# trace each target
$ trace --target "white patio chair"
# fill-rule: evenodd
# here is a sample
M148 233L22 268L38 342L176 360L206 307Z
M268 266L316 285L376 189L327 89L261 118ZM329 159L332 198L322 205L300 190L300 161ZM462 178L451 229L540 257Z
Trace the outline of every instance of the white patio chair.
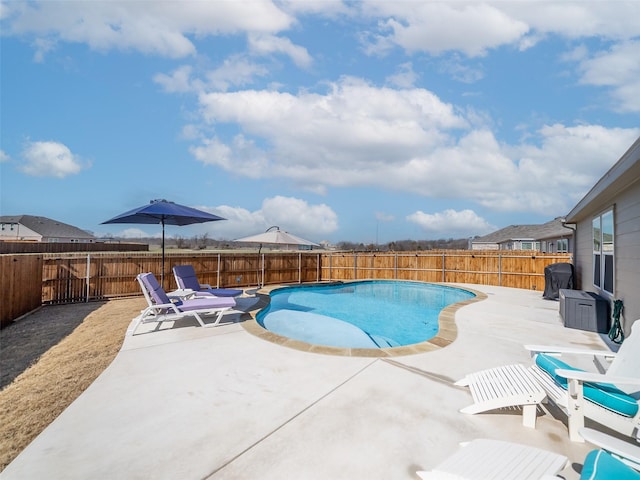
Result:
M510 442L486 439L476 439L466 445L430 471L419 471L415 473L423 480L483 480L487 479L498 480L539 480L545 476L557 474L566 467L568 460L566 456L561 455L541 449Z
M505 441L478 439L468 443L432 470L415 472L423 480L560 480L564 477L556 476L569 465L567 457L545 450ZM589 442L600 448L586 454L580 477L581 480L640 480L640 447L594 430L583 428L579 433Z
M579 442L584 441L578 431L583 427L585 417L625 435L640 440L638 431L640 426L640 406L638 402L640 395L640 321L633 324L631 335L625 339L618 352L585 350L550 346L524 345L534 358L534 363L529 370L545 391L549 399L561 408L568 416L568 425L570 440ZM557 358L564 354L587 355L612 360L605 373L593 373L577 369Z

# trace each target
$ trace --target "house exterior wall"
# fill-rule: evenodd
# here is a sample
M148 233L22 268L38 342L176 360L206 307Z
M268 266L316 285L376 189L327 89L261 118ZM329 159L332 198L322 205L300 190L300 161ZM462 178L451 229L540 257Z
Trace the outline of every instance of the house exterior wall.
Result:
M471 247L472 250L498 250L499 248L498 244L496 243L482 243L472 242Z
M21 224L15 223L2 223L0 226L0 240L14 240L37 241L42 241L42 236L34 231Z
M543 240L539 240L540 244L540 251L544 253L573 253L574 246L573 245L573 238L564 236L566 237L548 238ZM564 248L558 248L561 242L566 245L566 249Z
M594 210L577 224L575 256L576 275L579 289L594 292L612 300L619 299L624 302L623 321L625 335L629 335L632 322L640 318L640 296L637 291L640 284L640 182L637 182L629 188L619 193L614 203L598 205L598 210ZM593 285L593 256L592 223L593 217L613 207L614 211L614 295L612 296Z

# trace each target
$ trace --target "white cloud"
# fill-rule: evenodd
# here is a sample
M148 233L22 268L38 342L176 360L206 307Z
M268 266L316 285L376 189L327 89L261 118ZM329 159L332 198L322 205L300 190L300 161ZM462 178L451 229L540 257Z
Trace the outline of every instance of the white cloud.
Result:
M451 140L446 130L466 127L466 122L450 105L440 101L435 95L424 89L395 90L388 88L376 88L358 79L346 78L331 85L326 95L305 92L295 95L280 92L247 90L228 93L212 93L199 96L204 121L210 124L225 123L239 123L244 133L227 146L232 157L218 155L220 139L213 139L193 149L193 154L201 161L231 169L239 175L287 177L303 186L368 184L384 182L384 178L376 178L383 170L391 169L424 151ZM257 139L260 145L272 145L270 150L258 149ZM208 153L213 143L217 152Z
M39 141L35 142L29 142L21 154L25 161L19 168L23 173L33 176L54 177L61 178L79 173L83 169L88 167L89 165L82 162L78 156L73 154L67 146L59 142L45 141Z
M330 17L336 17L341 14L358 14L351 7L346 5L340 0L306 0L302 1L298 0L281 0L277 3L280 5L288 12L305 15L314 14Z
M273 53L279 53L284 54L290 57L294 63L300 67L307 68L311 65L312 59L305 47L295 45L288 39L269 34L249 34L249 46L253 52L263 55L267 55Z
M473 67L467 63L463 62L457 54L440 62L438 69L441 72L447 74L452 78L463 83L471 84L480 80L484 77L484 73L482 69L478 67Z
M154 238L161 238L162 234L161 231L156 231L151 233L143 230L139 228L131 227L133 228L127 228L117 233L112 234L114 237L129 238L131 239L147 237Z
M207 85L215 90L225 91L230 87L244 86L253 83L257 78L266 76L269 72L265 66L255 63L239 55L235 55L225 60L222 65L206 74L207 81Z
M372 0L362 2L361 8L363 14L378 20L379 30L363 36L368 43L365 47L369 53L383 53L396 45L410 52L420 51L436 54L448 51L458 51L470 56L483 56L488 50L511 44L521 50L529 49L548 35L555 35L571 39L594 37L604 38L616 41L637 37L640 31L637 19L640 15L640 4L634 1L609 3L611 2L539 2L533 1L511 2L494 1L482 2L465 1L455 2L380 2Z
M388 76L386 80L389 84L394 85L400 88L408 88L413 87L418 79L418 75L414 71L411 62L407 62L399 66L397 73L392 75Z
M338 230L338 222L336 213L327 204L310 204L305 200L292 197L276 196L264 200L260 209L253 211L241 207L224 205L213 207L207 207L199 206L198 208L223 217L227 221L214 222L210 224L203 224L193 227L201 231L211 231L210 237L231 240L263 232L270 227L276 225L283 230L313 241Z
M294 233L298 232L309 233L316 235L324 235L334 232L338 227L337 216L333 210L326 204L310 205L304 200L291 197L276 196L265 200L262 205L262 212L264 217L267 222L281 227L281 229Z
M10 161L10 157L7 153L2 150L0 150L0 163L2 163Z
M198 86L198 82L194 82L192 78L192 67L188 65L184 65L173 70L170 74L158 73L153 78L154 82L162 86L164 91L168 93L185 93L199 90Z
M2 11L5 18L10 20L3 27L4 33L23 36L30 35L37 38L39 51L36 56L42 57L51 47L54 40L77 43L85 43L95 50L130 49L145 53L177 58L196 54L196 49L189 36L200 37L251 32L273 34L289 28L295 20L269 0L257 0L249 2L224 1L220 2L176 2L154 1L124 2L100 1L50 1L14 2L6 4L8 12Z
M635 37L639 32L638 15L640 11L640 7L636 1L619 1L614 4L607 2L542 2L531 1L527 2L494 2L495 6L510 16L526 23L532 30L542 34L553 34L572 39L587 37L598 37L616 40Z
M369 51L384 50L395 44L410 52L422 51L437 54L447 51L456 50L464 53L468 56L482 56L489 49L518 41L529 29L526 23L503 12L499 4L495 6L489 3L467 2L371 2L364 2L363 9L370 16L384 18L380 22L380 30L369 47Z
M245 86L253 83L257 78L266 76L270 71L263 65L253 62L241 55L233 55L228 58L218 67L203 73L203 79L199 78L191 65L183 65L175 69L170 74L160 73L154 75L153 80L167 93L201 93L207 90L225 91L232 87Z
M632 41L613 45L610 50L593 53L589 58L583 58L579 65L582 76L580 80L581 84L610 87L615 109L622 112L640 112L640 41Z
M200 95L202 117L209 127L223 122L237 125L242 132L230 140L214 137L192 147L192 154L203 163L220 167L238 175L289 179L294 185L325 193L329 187L367 186L395 191L410 192L432 198L464 198L496 211L526 211L542 213L552 216L564 214L619 157L637 137L640 130L608 128L596 125L566 126L562 124L546 126L518 145L500 144L474 111L463 112L424 89L403 89L377 88L357 79L345 78L331 85L325 94L305 92L297 94L253 90Z
M490 232L496 230L496 227L490 224L484 219L471 210L467 209L460 211L450 209L444 210L446 211L429 214L422 211L417 211L407 217L407 220L419 226L426 231L432 233L455 237L459 236L463 237L478 234L485 234Z

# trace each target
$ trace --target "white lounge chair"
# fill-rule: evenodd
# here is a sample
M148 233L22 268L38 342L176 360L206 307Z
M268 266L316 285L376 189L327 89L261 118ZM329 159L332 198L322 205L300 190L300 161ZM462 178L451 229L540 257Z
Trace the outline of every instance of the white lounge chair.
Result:
M534 358L534 363L529 370L544 389L549 399L565 411L568 417L568 425L570 440L579 442L583 441L578 431L583 427L585 417L623 434L640 440L639 430L640 426L640 365L640 320L633 325L631 335L625 339L617 353L609 351L598 351L534 345L525 345ZM577 369L557 358L563 354L586 355L612 360L605 373L593 373Z
M148 304L147 308L142 311L137 320L129 329L128 333L133 334L141 323L154 322L174 321L192 315L202 327L208 327L218 325L224 313L231 308L236 306L235 299L228 297L218 297L198 298L187 300L176 299L172 301L159 284L153 273L141 273L137 278ZM206 323L202 320L201 315L216 315L213 323Z
M475 403L460 410L462 413L473 414L485 412L492 410L522 406L523 424L528 427L535 428L536 422L537 406L542 402L546 395L542 388L523 365L515 364L485 370L469 374L454 384L458 386L468 386Z
M568 459L564 456L544 450L515 443L488 439L477 439L470 442L432 470L416 472L418 476L424 480L478 480L482 479L503 480L539 480L546 475L555 475L566 467Z
M509 442L483 439L471 441L432 470L415 472L424 480L559 480L564 477L555 476L567 467L568 460L565 456L544 450ZM586 440L600 448L587 453L579 479L584 480L640 480L640 447L591 429L581 429L580 433Z

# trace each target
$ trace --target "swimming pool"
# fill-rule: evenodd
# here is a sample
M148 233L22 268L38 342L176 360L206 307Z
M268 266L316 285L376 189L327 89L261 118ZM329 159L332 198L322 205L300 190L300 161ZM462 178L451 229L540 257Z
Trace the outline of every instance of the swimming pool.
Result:
M385 348L405 346L427 341L438 333L439 325L438 320L440 312L449 305L474 298L474 293L458 288L417 282L373 280L338 284L285 287L272 291L270 305L257 314L256 320L265 329L282 336L317 345L348 348Z

